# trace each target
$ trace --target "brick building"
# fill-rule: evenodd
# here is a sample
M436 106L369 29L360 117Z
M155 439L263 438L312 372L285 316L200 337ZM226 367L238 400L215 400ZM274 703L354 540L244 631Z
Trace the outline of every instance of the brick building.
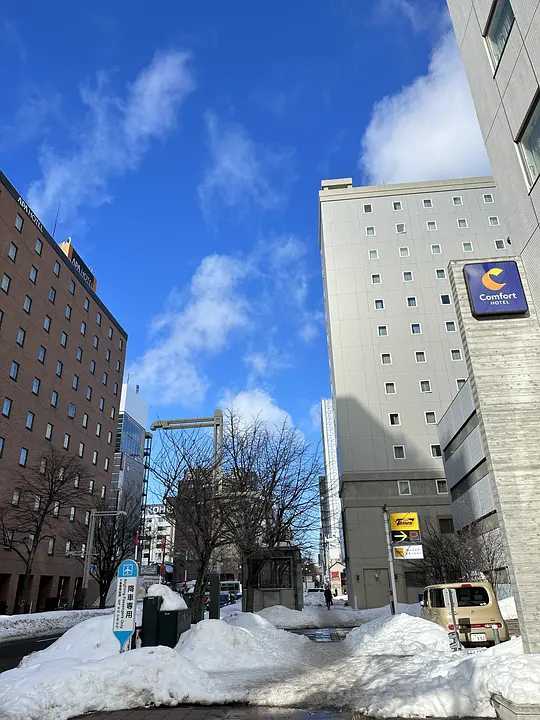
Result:
M88 495L100 500L112 494L111 483L116 425L120 401L127 335L96 294L96 279L68 241L58 245L7 178L0 172L0 513L16 506L24 492L24 475L39 464L51 447L79 458L90 478L80 488L81 502L55 512L57 534L39 545L26 599L32 611L72 604L81 584L82 562L73 555L73 543L67 539L70 522L88 523ZM3 612L22 609L18 592L23 564L4 537L0 537L0 604Z

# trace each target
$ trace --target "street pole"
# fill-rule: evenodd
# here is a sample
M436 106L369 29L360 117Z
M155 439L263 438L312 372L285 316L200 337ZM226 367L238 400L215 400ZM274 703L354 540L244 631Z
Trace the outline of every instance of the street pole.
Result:
M86 603L89 581L91 560L93 553L93 546L94 542L96 517L102 517L123 515L127 515L126 511L101 511L91 510L90 515L86 548L83 569L81 592L81 602L83 609Z
M395 581L395 575L393 557L390 536L390 532L388 514L386 504L383 507L383 513L388 556L391 591L392 596L390 606L391 604L391 613L393 616L396 612L397 604L397 593Z

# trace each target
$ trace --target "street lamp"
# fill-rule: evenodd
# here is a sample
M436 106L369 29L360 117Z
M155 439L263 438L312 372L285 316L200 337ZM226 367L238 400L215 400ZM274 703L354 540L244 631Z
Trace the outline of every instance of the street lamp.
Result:
M109 517L122 515L127 516L127 512L123 510L99 511L93 509L90 513L88 532L83 571L81 594L81 602L83 606L85 605L89 581L91 560L94 541L95 527L95 523L96 517Z

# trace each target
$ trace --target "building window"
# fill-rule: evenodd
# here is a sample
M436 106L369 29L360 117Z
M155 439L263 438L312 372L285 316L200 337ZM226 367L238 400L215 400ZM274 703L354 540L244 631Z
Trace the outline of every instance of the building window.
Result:
M444 269L440 268L439 268L435 270L436 274L436 278L439 279L445 279L446 277L446 272Z
M43 329L49 334L52 321L50 317L46 315L43 322Z
M408 257L410 256L410 252L409 247L405 246L403 246L399 248L399 256L402 257Z
M37 356L37 360L42 364L46 363L45 362L46 354L46 349L44 346L40 345L38 349Z
M84 413L82 419L82 424L83 428L87 428L88 424L88 421L89 417L87 413Z
M53 427L54 427L51 423L47 423L46 428L45 434L45 438L48 440L50 440L52 439Z
M32 431L35 417L34 413L28 410L25 423L25 428L31 431Z
M369 252L369 259L371 260L375 260L379 258L378 251L377 249L370 249Z
M19 465L23 467L25 467L27 463L28 457L28 449L23 447L21 447L19 457Z
M458 218L457 221L457 225L459 229L464 229L468 228L468 222L466 218Z
M425 420L426 424L436 424L436 413L433 411L426 411L425 414Z
M396 211L400 211L403 209L402 202L400 201L393 201L393 210Z
M68 303L65 308L65 312L64 314L66 319L69 320L71 319L72 312L72 308Z
M412 271L403 271L402 275L403 279L404 282L408 282L413 281L414 278L413 273Z
M67 450L69 449L70 441L70 434L66 433L64 434L63 443L63 448Z
M7 294L9 293L10 286L11 282L11 280L10 276L5 273L4 273L0 282L0 286L3 292Z
M79 382L79 376L75 374L73 377L72 384L72 389L74 390L78 390Z
M68 539L65 543L65 556L69 556L71 552L71 541L69 540Z
M437 479L436 482L436 488L437 494L447 494L448 492L448 488L447 481L443 479Z
M77 347L75 355L76 359L79 363L82 362L83 352L82 348L80 347L81 346Z
M377 333L379 337L383 337L388 335L388 327L385 325L379 325L377 328Z
M470 242L462 242L463 252L472 252L473 250L473 244Z
M89 483L88 490L89 494L93 494L94 488L94 480L90 478Z
M118 373L120 371L121 363L119 359L118 359L115 364L115 369Z
M52 537L48 539L47 552L48 555L51 556L54 554L55 540L56 539Z
M48 294L48 300L53 304L55 303L56 293L56 291L54 287L50 287Z
M108 471L109 467L109 462L110 464L109 458L107 457L104 462L104 470L107 471Z
M429 380L421 380L420 383L420 389L422 393L430 393L431 391L431 381Z
M111 351L110 348L107 348L106 353L106 357L105 355L106 361L106 362L110 362L111 355Z
M426 222L426 226L428 231L436 231L437 229L437 225L436 221L432 220Z
M20 367L19 363L13 360L10 367L9 376L13 381L17 381Z
M9 247L8 252L8 256L13 263L14 261L15 263L17 254L18 248L16 244L12 242L11 241Z
M40 387L40 379L36 377L34 377L32 381L32 393L36 395L40 394L39 393Z
M422 334L422 332L421 323L412 323L411 326L411 334L415 335Z
M12 401L9 397L5 397L3 401L2 408L2 415L7 418L11 417L10 416L12 405Z
M21 493L19 489L14 489L12 495L11 504L14 506L18 506L20 501L20 497Z
M431 452L431 456L435 458L440 458L442 455L441 448L439 444L433 444L430 446Z
M66 332L64 331L62 331L60 337L60 343L62 347L66 348L68 339L68 336Z
M413 494L411 492L410 481L407 480L397 481L398 490L398 494L401 495L409 495Z
M23 328L19 327L17 331L16 338L16 344L20 346L21 347L23 347L25 342L26 332Z
M463 204L463 200L462 196L454 196L452 199L453 205L456 206L462 206Z
M397 223L395 226L396 233L398 234L402 234L406 233L406 227L405 223Z
M110 417L111 419L115 419L115 417L116 411L114 406L112 406L110 412Z
M87 386L85 396L88 401L90 401L92 397L92 393L93 391L91 386Z
M457 380L456 378L456 383L458 390L458 391L466 384L467 380L464 378L458 378Z
M374 226L367 226L365 229L366 233L366 236L371 237L375 236L376 235L375 228Z
M95 334L93 337L93 347L97 350L99 346L99 339Z
M104 372L102 378L102 384L105 386L107 386L108 382L108 373L106 372ZM384 304L383 302L383 306L384 308ZM382 302L384 301L379 301Z
M5 438L1 437L0 438L0 458L2 457L5 445Z
M493 69L496 70L502 56L514 22L514 14L509 0L497 0L489 21L486 34L486 40L492 62Z
M447 294L441 294L440 297L440 301L442 305L451 305L451 299L449 295Z
M31 282L35 285L37 281L38 273L38 269L34 266L32 264L29 274L29 278Z
M379 274L372 274L371 277L371 283L374 284L380 284L381 282L381 275Z
M80 331L83 336L86 334L86 322L84 321L81 322Z
M36 238L34 249L37 255L41 256L43 247L43 243L40 238Z
M104 499L106 495L106 487L107 486L103 485L101 487L101 499Z
M71 295L75 295L75 291L76 287L75 283L73 279L71 279L68 288L68 290Z
M58 360L56 364L56 375L57 377L61 377L63 372L63 362L59 360Z
M492 194L491 193L487 193L483 195L483 202L486 204L491 204L494 202L494 198Z
M90 511L86 510L88 511L85 511L84 523L87 527L89 525L90 515Z
M53 266L53 274L57 277L59 277L60 271L60 265L58 261L55 261L54 265Z
M390 353L382 353L381 356L381 364L386 365L390 365L392 362Z
M90 311L89 310L90 302L88 297L86 297L83 303L83 307L86 312Z
M59 517L60 503L59 501L55 501L53 505L53 516L55 517Z
M415 359L416 363L425 363L426 361L426 355L425 351L415 351Z
M89 366L89 370L91 374L95 374L96 364L95 360L91 360Z
M538 95L534 106L519 140L518 145L529 184L532 186L540 174L540 95Z
M19 214L17 212L15 220L15 228L16 228L18 232L22 232L23 224L24 226L24 221L23 217Z
M454 361L458 361L462 359L461 349L452 349L451 352L451 359Z
M492 226L499 226L500 224L498 216L489 216L489 225Z
M497 250L501 250L505 249L505 243L503 239L496 239L494 242L495 246Z
M53 390L51 394L51 398L50 403L51 406L56 408L58 404L59 399L59 395L57 391Z
M113 336L113 328L110 326L109 325L108 332L108 339L111 340Z
M72 419L75 418L76 414L76 406L75 404L70 402L67 407L67 413L68 417Z
M85 446L83 442L81 442L79 443L78 454L81 459L84 455L84 452Z
M408 307L417 307L417 298L414 296L410 296L406 298L406 302Z
M373 211L372 204L367 203L363 205L363 212L366 213L372 213Z
M97 312L96 317L96 324L99 326L101 326L102 320L102 316L100 312Z
M401 424L400 421L400 417L399 413L389 413L388 418L389 416L389 425L392 426L398 426Z
M439 244L431 244L431 254L434 255L441 254L441 245Z
M456 326L455 321L446 321L445 324L446 332L455 332L456 330Z
M385 382L385 394L389 395L390 394L396 394L396 386L395 382Z
M402 445L394 445L393 447L393 451L394 459L398 460L399 459L405 459L406 455L405 454L405 447Z
M110 430L107 435L107 444L109 444L109 446L112 442L112 433Z
M102 427L101 423L97 423L96 428L96 433L95 433L97 437L100 437L101 435L101 431Z
M375 299L374 304L376 310L383 310L384 308L384 300L382 299Z

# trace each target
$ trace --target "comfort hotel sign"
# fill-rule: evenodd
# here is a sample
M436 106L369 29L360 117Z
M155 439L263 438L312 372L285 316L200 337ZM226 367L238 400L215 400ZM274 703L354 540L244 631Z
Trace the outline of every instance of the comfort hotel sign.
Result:
M494 261L496 262L473 263L465 265L463 269L466 284L472 313L474 317L504 316L525 315L528 311L528 305L525 295L518 267L515 261Z

